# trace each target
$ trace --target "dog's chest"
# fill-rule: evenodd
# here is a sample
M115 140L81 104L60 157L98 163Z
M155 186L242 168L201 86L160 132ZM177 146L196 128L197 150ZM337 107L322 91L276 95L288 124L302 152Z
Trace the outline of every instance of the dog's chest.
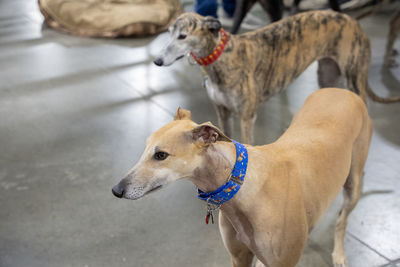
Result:
M204 87L206 88L209 98L217 105L224 106L228 108L233 111L237 111L237 109L240 105L235 97L227 92L223 91L216 83L212 82L210 78L207 76L205 76L204 81Z

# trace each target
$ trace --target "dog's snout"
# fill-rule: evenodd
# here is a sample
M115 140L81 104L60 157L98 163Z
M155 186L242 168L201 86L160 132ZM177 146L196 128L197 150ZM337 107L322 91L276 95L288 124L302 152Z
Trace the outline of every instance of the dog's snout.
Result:
M122 179L119 183L112 188L112 191L113 195L119 198L121 198L123 197L125 192L126 192L127 188L131 183L129 177Z
M154 60L154 64L158 66L162 66L164 63L162 58L157 58Z
M121 185L120 183L116 185L112 188L112 191L113 195L119 198L122 198L123 197L124 189Z

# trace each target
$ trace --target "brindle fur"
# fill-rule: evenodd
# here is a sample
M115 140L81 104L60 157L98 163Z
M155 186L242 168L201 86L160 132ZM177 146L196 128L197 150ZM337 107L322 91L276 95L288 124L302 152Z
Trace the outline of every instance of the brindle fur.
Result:
M400 10L397 11L390 21L389 26L389 33L388 33L386 49L384 57L384 65L389 68L398 66L396 62L395 57L398 52L392 48L400 31ZM383 8L390 4L391 0L382 0L382 1L369 10L363 13L356 17L357 21L378 12Z
M394 58L396 54L396 50L393 49L393 46L396 39L400 31L400 10L398 10L390 22L389 31L385 55L384 62L387 67L393 67L397 66L397 64Z
M232 132L232 118L234 114L239 116L241 120L241 127L242 141L250 144L253 140L253 130L258 104L284 89L306 69L314 61L319 61L318 78L320 87L337 87L338 79L341 74L346 78L348 89L360 95L365 102L368 94L373 100L380 102L391 102L400 101L400 97L380 98L371 91L368 84L368 74L370 63L371 52L369 40L357 21L344 14L331 11L311 11L292 16L269 25L258 30L238 35L229 34L230 40L219 59L205 68L209 81L208 92L216 107L220 127L230 136ZM182 33L187 34L187 41L183 40L189 49L198 57L203 57L211 53L216 46L219 38L215 33L219 28L215 25L218 21L209 17L205 18L194 13L184 13L177 20L170 30L172 36ZM158 59L167 58L177 44L169 44ZM171 65L171 61L163 65Z

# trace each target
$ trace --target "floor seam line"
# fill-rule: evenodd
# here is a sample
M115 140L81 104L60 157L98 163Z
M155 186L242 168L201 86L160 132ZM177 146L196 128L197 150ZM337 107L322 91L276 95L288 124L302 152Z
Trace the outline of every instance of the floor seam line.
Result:
M392 263L392 261L381 253L375 249L373 248L365 242L363 241L353 234L351 232L347 231L347 234L358 241L359 242L377 254L383 258L389 262L387 263Z
M131 88L142 97L144 98L147 96L144 94L140 91L136 89L128 82L124 79L118 75L115 75L115 78L130 88ZM151 99L145 100L147 99L143 99L144 101L148 101L154 104L158 107L163 110L169 115L173 117L174 117L175 114L170 111L165 107L162 105ZM100 67L100 69L101 69L108 74L113 73L106 67ZM82 55L86 58L88 58L88 56L86 54ZM150 59L149 62L151 62Z
M396 263L400 263L400 258L394 260L390 263L398 264Z
M128 82L124 79L116 75L116 79L117 79L122 83L130 88L131 88L136 92L142 97L144 98L147 96L140 91L136 89ZM166 108L155 101L151 99L145 100L147 99L142 99L145 101L149 101L157 106L163 110L169 115L173 116L175 115ZM110 73L110 71L105 68L103 69L108 73Z
M144 101L148 101L154 104L158 107L163 110L169 115L173 117L175 115L172 113L166 108L155 101L151 99L145 99L146 95L144 94L140 91L136 89L128 82L124 79L117 75L115 75L115 78L121 82L123 84L129 88L131 88L142 97ZM107 67L100 67L99 70L100 70L107 74L112 74L112 70L111 72ZM83 56L86 58L90 58L88 56L84 54Z

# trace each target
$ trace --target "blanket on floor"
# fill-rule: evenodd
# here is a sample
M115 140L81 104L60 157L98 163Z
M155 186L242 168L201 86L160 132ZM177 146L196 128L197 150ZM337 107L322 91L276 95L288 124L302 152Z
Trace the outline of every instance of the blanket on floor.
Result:
M112 38L120 36L139 36L156 34L167 29L169 26L183 10L179 0L39 0L39 6L47 24L51 27L66 32L82 36L99 37L108 37Z

